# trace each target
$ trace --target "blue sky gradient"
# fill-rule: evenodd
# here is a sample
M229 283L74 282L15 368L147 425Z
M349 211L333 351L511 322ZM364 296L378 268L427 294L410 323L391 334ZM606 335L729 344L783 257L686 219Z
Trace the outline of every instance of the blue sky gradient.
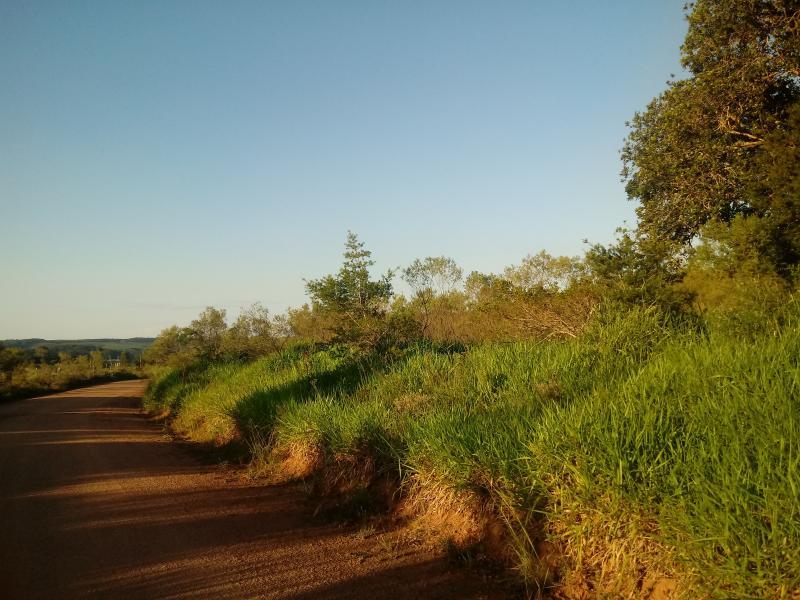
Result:
M0 4L0 311L0 338L31 337L61 338L150 335L173 323L188 323L206 304L224 307L234 316L242 306L259 300L276 313L305 301L303 280L337 270L347 229L355 230L373 252L379 269L406 265L417 257L448 254L466 270L496 271L541 248L557 254L580 254L583 240L610 242L615 228L635 214L619 180L619 150L626 133L625 121L663 89L671 73L679 73L679 47L685 31L681 0L441 2L244 2L161 1L31 2L8 0Z

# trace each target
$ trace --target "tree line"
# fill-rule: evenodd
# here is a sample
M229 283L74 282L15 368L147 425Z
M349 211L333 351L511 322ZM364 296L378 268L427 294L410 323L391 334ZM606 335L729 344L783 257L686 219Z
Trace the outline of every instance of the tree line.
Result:
M5 399L28 396L66 389L70 387L104 379L126 378L139 376L138 356L122 351L115 353L116 358L109 362L107 353L99 349L82 352L76 355L66 351L53 352L48 346L41 345L29 350L14 346L5 347L0 343L0 399Z
M194 360L244 359L273 351L293 339L319 344L342 343L378 353L419 341L456 344L520 338L556 339L578 336L600 307L656 306L671 318L710 318L743 324L753 315L767 314L797 289L800 257L800 7L795 0L744 2L740 0L703 0L687 5L688 32L680 53L686 76L670 80L666 90L632 118L628 137L622 150L623 175L629 200L637 202L638 223L634 230L621 230L614 244L590 246L582 257L558 257L541 251L498 273L464 273L450 257L421 257L403 269L372 276L373 256L353 232L348 235L340 271L305 283L310 302L274 318L258 305L246 310L229 328L223 311L209 307L190 327L165 329L146 356L153 362L189 363ZM399 276L413 290L408 297L395 293L394 283Z

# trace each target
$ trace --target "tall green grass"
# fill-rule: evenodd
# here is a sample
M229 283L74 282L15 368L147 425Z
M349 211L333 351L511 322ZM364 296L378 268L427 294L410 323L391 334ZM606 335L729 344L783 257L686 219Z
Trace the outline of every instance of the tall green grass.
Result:
M742 341L732 331L672 323L653 310L609 311L578 341L483 345L459 353L416 347L388 362L332 349L316 352L294 349L248 364L217 365L183 374L165 372L153 382L147 401L150 407L168 407L176 414L175 426L198 439L219 440L242 435L262 457L275 447L298 445L316 448L329 468L344 460L369 460L382 475L482 498L507 528L521 574L538 584L565 582L575 573L616 595L636 594L645 570L679 579L679 587L687 597L749 598L788 597L800 588L800 335L798 306L792 303L775 319ZM561 549L555 575L537 554L545 540Z

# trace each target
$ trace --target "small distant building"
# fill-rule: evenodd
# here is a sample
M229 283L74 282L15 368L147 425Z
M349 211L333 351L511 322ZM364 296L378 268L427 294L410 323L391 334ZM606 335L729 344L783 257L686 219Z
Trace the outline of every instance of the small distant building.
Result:
M120 366L121 362L119 358L108 358L103 361L103 367L107 369L117 368Z

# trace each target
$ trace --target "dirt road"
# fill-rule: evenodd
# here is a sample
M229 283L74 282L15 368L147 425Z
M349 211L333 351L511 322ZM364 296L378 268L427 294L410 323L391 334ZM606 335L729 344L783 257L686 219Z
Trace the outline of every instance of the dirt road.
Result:
M199 462L185 447L170 441L159 426L148 421L138 406L145 383L137 381L110 384L0 405L0 598L21 598L336 598L498 598L491 585L424 552L397 543L397 533L374 533L311 523L302 492L295 486L266 486L249 483L238 472Z

